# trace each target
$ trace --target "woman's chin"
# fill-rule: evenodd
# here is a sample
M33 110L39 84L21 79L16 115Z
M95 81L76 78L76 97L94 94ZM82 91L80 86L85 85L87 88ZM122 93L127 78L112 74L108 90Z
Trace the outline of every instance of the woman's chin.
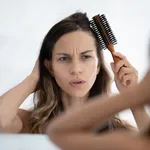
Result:
M74 97L81 98L87 96L88 92L79 91L75 91L75 92L68 94L72 97Z

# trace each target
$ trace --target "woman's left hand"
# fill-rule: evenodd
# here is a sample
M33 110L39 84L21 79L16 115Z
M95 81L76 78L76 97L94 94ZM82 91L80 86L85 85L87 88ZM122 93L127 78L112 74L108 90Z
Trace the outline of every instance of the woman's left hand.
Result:
M138 83L138 72L130 63L125 56L118 52L114 52L113 54L114 56L119 58L120 60L118 62L114 63L113 62L110 64L112 69L114 73L115 79L115 81L117 88L119 91L120 92L126 88L127 88L133 85Z

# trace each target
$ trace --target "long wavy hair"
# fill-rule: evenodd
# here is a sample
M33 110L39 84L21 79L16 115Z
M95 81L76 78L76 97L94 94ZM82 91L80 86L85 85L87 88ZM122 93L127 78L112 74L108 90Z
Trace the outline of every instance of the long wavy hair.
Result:
M40 72L39 89L35 94L34 103L34 107L31 114L29 122L30 122L30 133L44 133L44 130L48 122L64 110L61 99L60 90L61 90L57 84L54 77L50 74L46 67L45 68L44 61L45 59L52 60L52 54L55 43L57 42L59 38L65 34L76 31L82 31L87 32L91 34L95 40L95 45L97 49L97 56L99 60L100 68L100 70L98 74L95 82L89 92L89 97L91 97L110 92L110 85L111 79L108 71L105 65L104 60L103 54L102 50L101 50L97 39L94 32L93 31L90 27L89 20L86 14L86 13L77 12L62 20L53 26L49 31L45 37L42 44L39 56L39 68ZM118 123L123 125L120 120L116 118L112 119L114 125L114 121L116 122L120 122L121 123ZM117 121L115 121L115 119L117 119Z

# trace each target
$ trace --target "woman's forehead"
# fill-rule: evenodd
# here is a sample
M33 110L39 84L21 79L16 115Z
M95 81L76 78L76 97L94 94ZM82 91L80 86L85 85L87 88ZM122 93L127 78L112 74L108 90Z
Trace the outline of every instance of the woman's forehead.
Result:
M74 32L68 33L62 36L55 44L54 48L55 52L62 51L62 50L67 51L70 49L78 49L79 51L90 50L95 50L96 48L95 44L95 40L90 33L83 31L76 31Z

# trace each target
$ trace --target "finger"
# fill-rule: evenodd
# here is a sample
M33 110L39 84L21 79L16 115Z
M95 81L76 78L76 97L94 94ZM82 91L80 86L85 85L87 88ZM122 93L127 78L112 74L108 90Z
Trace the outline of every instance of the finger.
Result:
M120 58L121 59L126 59L126 56L124 55L119 52L113 52L113 55Z
M123 67L128 67L128 65L127 61L123 60L118 61L115 65L115 72L118 73L122 66Z
M128 74L135 73L136 74L135 70L133 68L123 67L119 70L118 77L120 80L121 80L123 76Z
M121 81L124 86L131 85L132 85L133 82L134 84L135 78L133 74L128 74L123 76Z
M125 60L127 62L128 66L132 67L131 63L129 62L126 56L118 52L113 52L113 55L119 58L121 59L119 60Z

